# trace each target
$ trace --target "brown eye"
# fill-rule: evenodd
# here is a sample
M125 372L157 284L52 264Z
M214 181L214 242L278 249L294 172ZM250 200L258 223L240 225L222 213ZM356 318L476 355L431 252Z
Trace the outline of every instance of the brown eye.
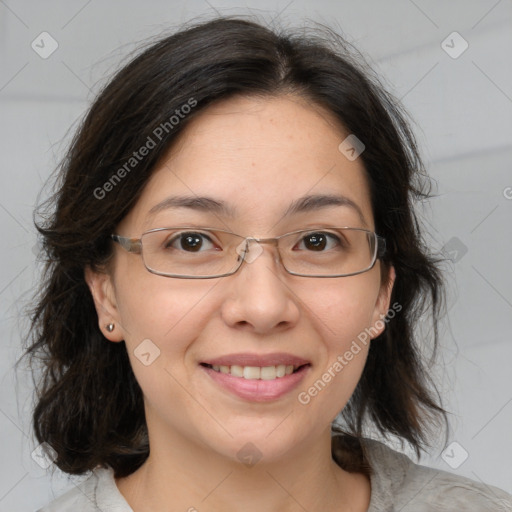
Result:
M310 233L303 237L298 246L299 249L304 249L310 251L315 251L320 252L331 249L335 247L340 245L340 239L334 235L329 233L321 232L317 232L313 233Z
M188 252L199 252L213 248L213 244L211 240L207 235L199 233L187 232L185 233L180 233L167 242L166 247Z
M319 251L324 250L327 244L326 236L320 233L318 234L312 234L305 237L304 242L305 247L310 250Z
M180 245L182 249L189 251L196 252L200 250L203 244L202 237L197 235L184 235L180 237Z

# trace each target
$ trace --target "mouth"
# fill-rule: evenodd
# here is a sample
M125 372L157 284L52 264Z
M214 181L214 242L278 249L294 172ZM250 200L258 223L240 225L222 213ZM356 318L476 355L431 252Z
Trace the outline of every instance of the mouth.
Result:
M251 354L232 354L201 362L198 366L215 386L246 401L255 402L270 402L289 395L306 378L312 365L308 360L289 354L281 353L263 355Z
M287 365L283 364L266 366L259 367L261 366L221 365L214 365L206 363L201 363L201 366L211 369L216 372L248 380L275 380L298 372L304 368L311 365L308 363L297 365Z

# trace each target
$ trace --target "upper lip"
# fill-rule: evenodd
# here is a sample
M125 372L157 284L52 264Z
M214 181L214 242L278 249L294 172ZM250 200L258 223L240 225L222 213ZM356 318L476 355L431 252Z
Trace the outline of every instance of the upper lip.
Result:
M262 355L250 353L239 353L237 354L230 354L202 361L202 364L206 364L214 366L230 366L234 365L241 366L247 366L262 367L284 365L292 365L296 368L311 363L307 360L302 358L288 353L275 353Z

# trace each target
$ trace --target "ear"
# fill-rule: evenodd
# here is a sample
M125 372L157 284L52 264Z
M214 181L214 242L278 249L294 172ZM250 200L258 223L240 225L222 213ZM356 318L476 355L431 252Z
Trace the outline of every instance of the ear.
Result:
M372 316L371 339L378 337L386 328L386 323L385 318L390 309L391 296L396 276L395 270L393 266L390 266L387 274L387 278L383 280L375 306L375 308ZM401 309L400 305L397 312Z
M98 317L99 327L104 336L112 342L119 342L124 340L124 332L121 325L119 312L117 306L112 278L108 272L94 271L88 265L85 270L85 280L91 292L94 302ZM107 329L108 324L114 324L114 329L110 333Z

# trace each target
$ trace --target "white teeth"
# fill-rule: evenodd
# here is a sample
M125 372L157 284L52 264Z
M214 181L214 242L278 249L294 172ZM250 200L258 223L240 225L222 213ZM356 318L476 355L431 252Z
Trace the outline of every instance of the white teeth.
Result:
M243 377L243 372L244 370L242 366L241 366L234 365L230 367L230 372L232 376L239 377Z
M243 369L243 377L246 379L260 379L261 375L261 369L262 368L258 367L245 366Z
M261 370L261 379L264 380L272 380L276 378L277 376L277 371L275 366L271 366L267 367L262 367Z
M213 365L212 369L218 372L231 375L235 377L242 377L248 380L273 380L277 378L281 378L294 372L294 365L282 365L262 367L247 366L231 365L233 366L217 365Z

